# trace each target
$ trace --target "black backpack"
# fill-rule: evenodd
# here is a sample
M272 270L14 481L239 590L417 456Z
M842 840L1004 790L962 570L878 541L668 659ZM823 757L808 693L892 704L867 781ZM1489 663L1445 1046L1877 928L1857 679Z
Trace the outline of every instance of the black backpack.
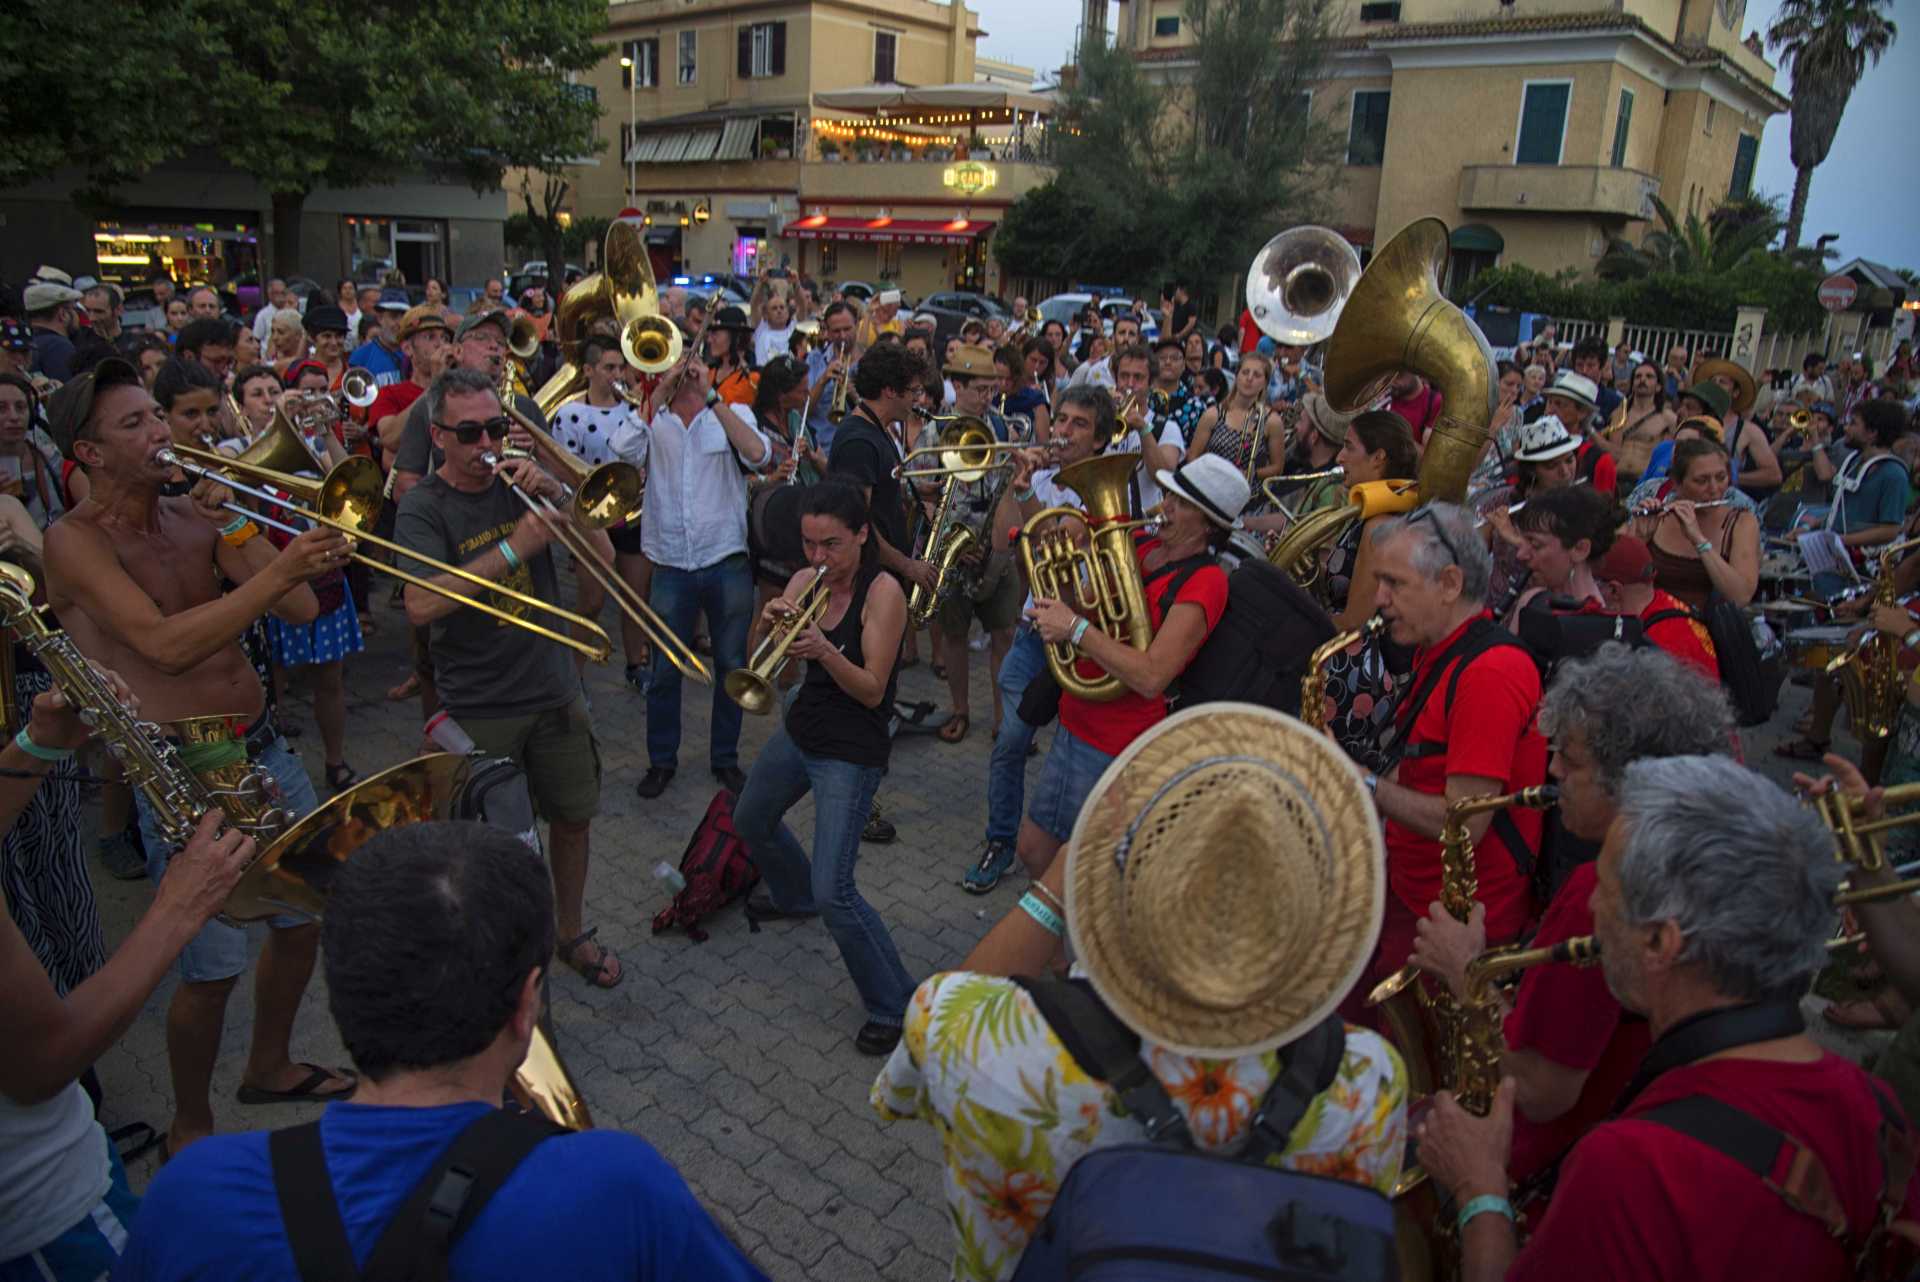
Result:
M1769 722L1778 704L1780 690L1787 674L1785 651L1763 657L1754 638L1753 624L1746 611L1715 591L1698 616L1712 639L1722 686L1726 689L1740 727L1753 727Z
M1636 616L1583 612L1573 599L1540 593L1520 610L1518 636L1534 657L1544 686L1563 661L1592 656L1604 643L1619 642L1635 649L1655 647L1655 643L1646 635L1648 628L1666 620L1693 617L1686 609L1659 610L1644 620Z
M452 804L449 819L476 821L519 837L537 855L544 854L538 831L537 818L523 770L512 758L486 756L470 754L468 773Z
M1231 700L1255 703L1295 716L1299 715L1302 678L1313 650L1336 633L1327 611L1287 575L1264 559L1247 558L1228 577L1228 601L1221 618L1168 693L1169 712L1208 702ZM1164 599L1172 601L1191 576L1204 566L1217 563L1209 555L1167 564L1145 577L1148 585L1169 574L1173 576Z

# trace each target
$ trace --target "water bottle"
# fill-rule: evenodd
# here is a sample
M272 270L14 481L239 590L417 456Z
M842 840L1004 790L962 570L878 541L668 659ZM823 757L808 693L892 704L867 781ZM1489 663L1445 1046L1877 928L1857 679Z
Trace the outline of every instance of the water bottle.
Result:
M425 734L428 739L445 751L461 755L468 755L475 751L476 744L458 723L452 719L448 711L443 708L425 723Z
M663 860L656 863L652 870L652 875L662 883L670 895L676 895L685 889L687 882L678 868Z

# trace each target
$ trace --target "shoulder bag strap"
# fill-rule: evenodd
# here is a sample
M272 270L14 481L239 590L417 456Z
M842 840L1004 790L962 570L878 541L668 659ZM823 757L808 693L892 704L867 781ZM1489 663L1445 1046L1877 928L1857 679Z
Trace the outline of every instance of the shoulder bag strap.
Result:
M306 1124L269 1133L268 1150L276 1194L289 1245L302 1282L357 1282L360 1278L324 1159L318 1120Z
M1631 1120L1651 1122L1687 1136L1727 1156L1754 1174L1790 1207L1819 1221L1831 1237L1844 1242L1851 1236L1845 1214L1823 1162L1814 1151L1795 1138L1734 1105L1708 1095L1696 1095L1673 1100L1632 1116Z
M1014 977L1014 982L1027 991L1042 1016L1076 1062L1090 1076L1102 1081L1117 1093L1128 1112L1142 1123L1150 1140L1191 1147L1187 1124L1163 1087L1139 1057L1140 1039L1108 1010L1084 980Z
M1345 1034L1343 1021L1336 1011L1283 1051L1279 1071L1262 1098L1251 1122L1249 1137L1237 1159L1253 1164L1264 1165L1272 1155L1282 1152L1314 1099L1329 1087L1337 1075L1344 1056Z
M364 1275L366 1282L438 1282L446 1277L452 1246L527 1155L548 1138L562 1133L562 1129L535 1116L494 1108L463 1129L405 1200L374 1247Z

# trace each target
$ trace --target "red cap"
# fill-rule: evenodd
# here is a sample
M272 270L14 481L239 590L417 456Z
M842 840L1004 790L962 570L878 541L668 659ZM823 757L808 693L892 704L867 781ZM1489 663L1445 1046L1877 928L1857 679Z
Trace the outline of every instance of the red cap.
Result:
M1644 541L1632 535L1621 535L1616 539L1606 555L1592 567L1593 576L1601 582L1640 583L1653 581L1654 569L1649 549Z

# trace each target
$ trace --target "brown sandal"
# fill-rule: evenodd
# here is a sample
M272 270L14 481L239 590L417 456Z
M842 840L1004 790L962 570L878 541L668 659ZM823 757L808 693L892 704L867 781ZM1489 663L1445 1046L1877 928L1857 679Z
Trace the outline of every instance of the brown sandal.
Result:
M956 713L948 718L940 727L937 734L941 741L950 744L959 744L966 738L970 728L970 714Z
M617 956L607 947L594 942L599 957L591 963L582 961L578 955L582 946L594 940L598 929L594 927L569 940L563 941L557 946L557 954L562 963L573 969L595 987L605 989L615 988L624 977L624 971Z

